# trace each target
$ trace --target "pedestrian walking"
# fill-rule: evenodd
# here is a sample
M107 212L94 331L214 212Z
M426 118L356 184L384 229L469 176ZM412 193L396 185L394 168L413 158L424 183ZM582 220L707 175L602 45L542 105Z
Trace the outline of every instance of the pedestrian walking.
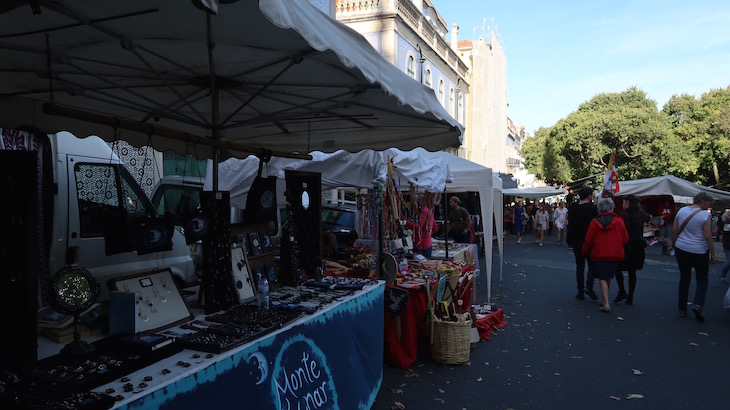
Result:
M546 205L545 206L545 210L547 211L548 215L548 236L553 236L553 227L555 224L555 204L550 205L550 204Z
M727 284L727 275L730 270L730 211L725 211L722 216L723 224L723 233L722 235L723 249L725 256L726 262L722 269L720 277L720 281Z
M715 229L715 242L719 242L722 238L723 232L725 229L725 221L722 217L724 216L722 212L718 212L717 215L717 229Z
M554 223L557 230L557 241L559 245L562 244L566 222L567 214L567 209L564 201L560 201L558 208L554 212Z
M513 215L513 224L514 224L517 237L517 243L520 244L521 242L521 237L525 227L524 220L525 210L523 206L523 201L518 201L515 208Z
M537 210L535 214L535 226L537 233L539 244L539 246L543 246L544 239L544 235L548 225L549 221L549 215L545 208L549 206L545 204L539 204Z
M600 310L606 313L610 312L611 308L609 304L608 293L611 278L615 276L620 263L624 258L624 246L629 239L623 219L613 212L615 204L612 198L601 198L598 203L597 209L599 213L589 224L582 250L582 254L589 258L595 276L599 277L601 297Z
M640 208L639 199L634 195L626 195L623 199L623 211L619 213L625 224L629 238L625 248L625 258L620 264L616 274L616 279L619 291L613 302L619 302L626 299L626 305L632 305L637 281L636 271L642 269L645 261L645 248L648 244L643 237L645 223L650 221L651 216ZM629 289L627 294L624 284L624 278L623 271L627 271L629 278Z
M592 203L592 197L593 189L589 187L584 187L579 190L579 201L571 204L568 208L566 223L568 227L568 234L566 241L573 249L576 265L576 277L578 293L575 297L580 300L584 300L584 294L588 294L592 300L597 300L597 296L593 289L594 279L593 270L590 264L590 258L583 255L582 250L588 228L591 222L598 214L596 205ZM588 264L588 274L584 278L586 261Z
M700 192L693 197L693 204L680 209L675 216L672 229L672 241L680 275L678 290L678 307L679 315L683 317L687 316L688 295L691 279L692 268L694 268L696 276L696 287L692 310L698 321L703 322L705 318L703 309L708 286L708 279L709 263L715 263L715 251L712 234L712 221L711 214L706 210L712 205L714 198L705 192Z

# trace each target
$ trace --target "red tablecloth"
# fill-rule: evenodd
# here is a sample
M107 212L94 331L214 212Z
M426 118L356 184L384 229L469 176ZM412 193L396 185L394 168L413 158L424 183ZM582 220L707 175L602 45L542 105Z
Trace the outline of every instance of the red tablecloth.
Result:
M490 340L493 331L497 329L502 328L508 324L503 319L504 313L502 309L498 309L486 316L476 320L476 326L479 332L480 340Z
M386 363L400 368L408 368L416 361L418 353L418 344L420 339L427 334L426 321L427 304L425 288L414 289L408 289L409 296L408 307L406 312L400 316L401 337L398 341L396 330L396 319L391 313L386 311L384 319L385 348L384 350Z
M419 288L408 288L409 298L407 311L400 316L401 337L398 341L396 329L397 324L394 316L389 312L385 311L384 323L385 347L384 351L386 363L399 368L408 368L417 360L419 341L428 339L427 316L428 303L424 286ZM465 280L465 286L458 290L458 298L463 301L462 306L466 308L470 306L472 283Z

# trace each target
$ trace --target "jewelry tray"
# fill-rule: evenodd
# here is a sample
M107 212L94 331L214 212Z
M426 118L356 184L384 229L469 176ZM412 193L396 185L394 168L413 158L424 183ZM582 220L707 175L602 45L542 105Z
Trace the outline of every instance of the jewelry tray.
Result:
M135 294L135 318L137 332L153 332L174 326L191 320L195 317L190 311L175 281L169 268L110 280L108 284L110 289Z

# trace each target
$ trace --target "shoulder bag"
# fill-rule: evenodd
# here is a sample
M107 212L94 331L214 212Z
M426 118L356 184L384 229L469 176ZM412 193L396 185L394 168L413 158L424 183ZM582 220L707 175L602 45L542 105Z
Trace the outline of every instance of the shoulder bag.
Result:
M691 219L701 211L703 209L697 209L683 222L677 234L677 236L675 240L679 238L679 236L682 232ZM672 244L672 247L674 247L674 244Z

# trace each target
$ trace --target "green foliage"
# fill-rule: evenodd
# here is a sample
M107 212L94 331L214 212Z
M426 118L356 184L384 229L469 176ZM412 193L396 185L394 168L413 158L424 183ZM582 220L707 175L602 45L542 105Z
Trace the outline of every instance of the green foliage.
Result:
M703 184L727 184L730 180L730 88L714 90L704 94L698 99L686 94L674 95L659 112L657 104L638 88L631 87L620 93L602 93L583 103L573 112L550 128L542 128L522 145L521 154L529 171L549 183L564 184L580 181L596 187L600 186L612 152L616 154L616 165L620 179L626 180L671 174Z

